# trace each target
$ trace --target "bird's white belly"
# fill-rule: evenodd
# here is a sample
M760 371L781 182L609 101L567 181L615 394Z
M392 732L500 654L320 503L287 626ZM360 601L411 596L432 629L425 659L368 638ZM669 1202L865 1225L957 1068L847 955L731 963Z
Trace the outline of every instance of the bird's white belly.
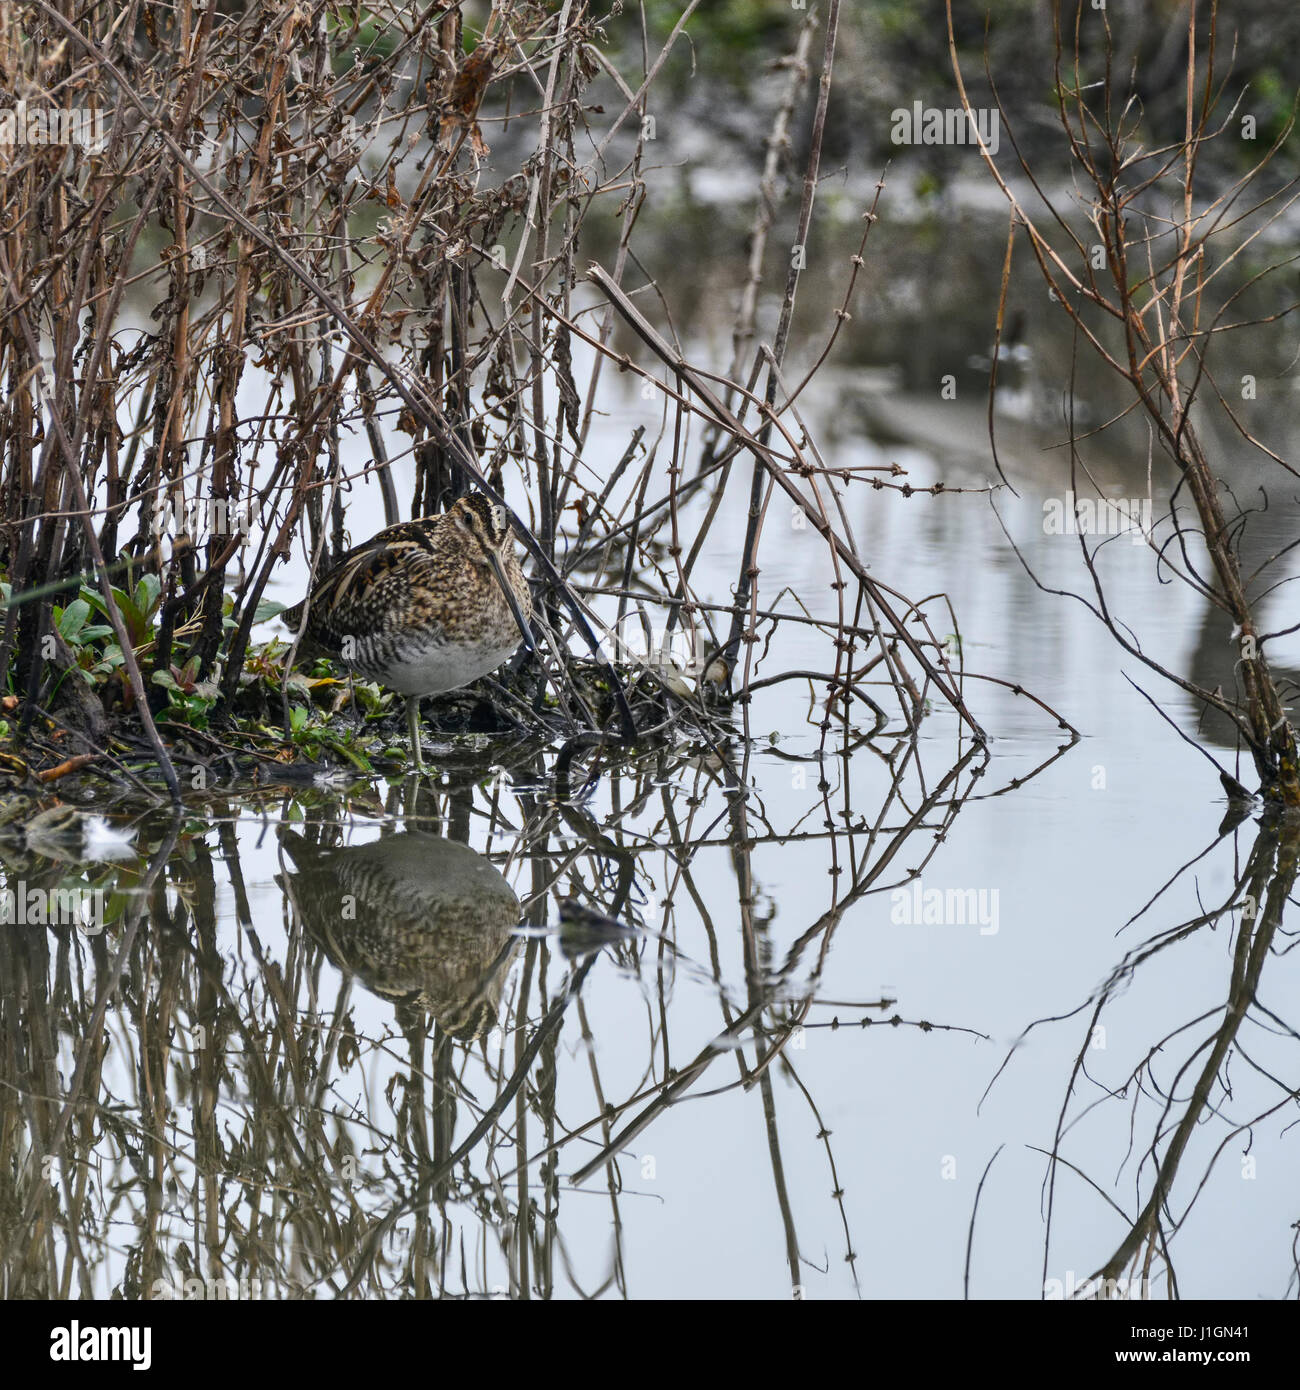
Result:
M410 650L391 662L381 679L384 685L403 695L435 695L455 690L495 670L512 655L518 644L518 640L505 647L500 643L439 644Z

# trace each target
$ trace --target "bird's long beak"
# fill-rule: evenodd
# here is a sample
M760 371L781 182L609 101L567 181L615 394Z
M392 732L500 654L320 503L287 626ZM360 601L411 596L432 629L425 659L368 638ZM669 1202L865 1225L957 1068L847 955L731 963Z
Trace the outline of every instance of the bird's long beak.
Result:
M525 617L512 588L508 582L498 556L492 551L484 547L487 557L521 633L523 644L530 653L535 649L528 621Z

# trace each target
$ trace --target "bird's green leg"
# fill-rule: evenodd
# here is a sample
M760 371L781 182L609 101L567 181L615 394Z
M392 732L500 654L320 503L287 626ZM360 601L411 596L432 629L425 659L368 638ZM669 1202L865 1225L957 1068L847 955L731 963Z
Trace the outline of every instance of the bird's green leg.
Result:
M410 696L407 701L408 730L413 753L415 768L420 771L425 770L422 758L419 725L419 710L420 700L418 696Z

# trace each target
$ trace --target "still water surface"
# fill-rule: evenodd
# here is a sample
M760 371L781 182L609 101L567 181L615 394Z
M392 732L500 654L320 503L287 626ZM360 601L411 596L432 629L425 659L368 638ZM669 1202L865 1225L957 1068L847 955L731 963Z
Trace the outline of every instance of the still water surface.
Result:
M1241 938L1238 885L1257 842L1253 820L1218 838L1226 806L1215 772L1124 678L1134 678L1189 729L1195 715L1118 648L1083 605L1036 588L1006 543L1000 519L1048 588L1085 588L1076 538L1044 533L1044 503L1068 485L1044 433L1009 425L1003 463L1019 494L930 496L850 488L848 516L874 574L911 596L950 595L967 669L1023 685L1080 730L1074 743L1049 713L1002 686L969 680L964 695L992 739L987 759L971 750L951 712L937 706L913 745L895 727L819 762L806 682L776 684L756 694L743 737L724 753L693 745L622 759L582 752L558 779L555 751L471 741L436 746L433 782L224 789L197 801L181 829L137 817L125 857L82 864L72 852L6 851L6 883L71 873L148 903L134 933L3 932L7 1152L4 1236L7 1291L141 1297L214 1288L245 1296L367 1296L960 1298L973 1208L988 1163L968 1261L971 1296L1033 1299L1090 1275L1116 1251L1153 1189L1152 1143L1166 1153L1222 1021ZM1296 997L1300 997L1293 907L1263 950L1256 997L1190 1128L1149 1272L1152 1294L1206 1297L1294 1296ZM846 367L816 382L805 411L836 466L901 462L915 483L981 489L992 477L980 402L895 392ZM1156 585L1151 550L1121 537L1104 552L1111 599L1153 653L1179 671L1230 669L1227 636L1186 588ZM773 510L789 534L765 549L761 602L794 611L780 591L831 598L825 552ZM734 488L696 581L706 598L726 603L737 565L744 489ZM594 454L618 457L637 424L659 428L654 406L607 378ZM755 674L826 666L825 639L785 625ZM1145 450L1103 458L1111 496L1146 496ZM561 899L611 915L629 929L561 933ZM922 893L976 905L970 920L926 921ZM378 528L378 502L364 490L348 502L353 536ZM1133 951L1143 956L1096 1018L1095 994ZM1261 549L1295 529L1295 512L1275 508L1259 531ZM275 596L292 602L302 575L287 570Z

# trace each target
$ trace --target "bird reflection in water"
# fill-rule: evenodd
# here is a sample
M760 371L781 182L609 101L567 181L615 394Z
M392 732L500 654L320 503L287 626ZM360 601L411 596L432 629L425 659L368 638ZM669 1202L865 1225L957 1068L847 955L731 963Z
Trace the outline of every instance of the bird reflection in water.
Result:
M506 880L484 856L459 841L419 832L400 832L359 846L323 847L284 827L280 841L296 871L277 880L294 905L299 922L339 969L354 977L368 990L397 1004L430 1013L445 1032L458 1040L474 1040L495 1026L505 982L520 941L512 933L520 917L520 902Z

